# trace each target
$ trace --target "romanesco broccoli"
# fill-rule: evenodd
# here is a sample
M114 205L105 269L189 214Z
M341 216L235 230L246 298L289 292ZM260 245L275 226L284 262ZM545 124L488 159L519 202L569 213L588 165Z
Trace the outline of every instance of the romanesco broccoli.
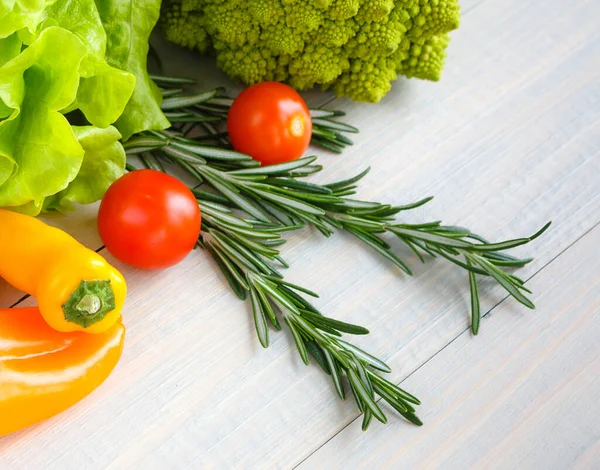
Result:
M392 82L400 75L436 81L440 79L449 40L448 32L457 28L460 20L458 0L168 0L163 1L162 23L167 39L189 48L216 55L219 67L232 77L248 85L270 80L286 82L299 90L305 90L318 85L355 100L377 102L389 91Z

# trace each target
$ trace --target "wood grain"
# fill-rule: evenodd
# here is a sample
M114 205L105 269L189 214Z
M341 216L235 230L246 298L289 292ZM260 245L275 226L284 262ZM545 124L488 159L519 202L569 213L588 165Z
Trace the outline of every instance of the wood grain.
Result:
M376 426L367 437L360 429L360 422L355 421L300 465L299 470L326 468L472 468L489 469L542 468L546 469L597 468L600 463L600 428L597 419L600 409L600 286L600 256L589 257L600 243L600 225L532 279L531 286L541 293L538 297L538 310L533 314L503 302L495 309L482 334L474 340L465 332L403 383L410 388L419 386L425 407L423 416L426 426L418 429L397 421L387 426Z
M536 256L536 261L520 272L526 278L554 267L550 262L566 249L563 259L580 244L569 247L600 220L600 33L597 27L600 3L578 0L565 9L563 1L465 1L462 27L453 37L447 69L440 84L401 80L377 107L338 99L330 106L347 110L349 119L362 130L355 146L340 157L322 154L326 170L315 179L322 181L346 177L371 164L373 173L363 182L361 197L401 204L433 194L436 200L405 219L414 221L438 219L467 226L490 238L499 239L532 233L551 218L555 225L540 241L515 253ZM48 422L0 440L0 468L282 468L290 468L306 459L330 439L335 451L355 425L338 434L358 416L351 401L338 402L326 377L315 367L306 368L300 362L287 333L272 335L272 345L266 352L258 345L248 309L234 298L210 259L199 251L177 267L163 272L140 272L121 266L131 287L124 317L128 328L127 348L118 369L98 391L72 410ZM405 385L425 400L420 414L425 418L451 414L454 405L431 390L442 378L450 391L461 387L456 374L424 375L433 356L440 361L453 346L444 348L468 328L468 284L465 274L440 262L422 268L405 252L415 269L415 278L408 279L344 234L325 240L309 229L292 235L282 253L293 263L288 279L317 290L323 295L316 303L327 315L368 326L373 334L355 341L384 359L395 369L390 378L398 382L416 371ZM495 326L499 320L528 328L529 322L561 314L547 298L594 287L594 278L576 277L571 273L562 285L534 284L535 300L545 302L536 312L525 312L510 299L482 322L482 336L473 345L504 338ZM433 422L418 430L393 417L392 423L351 440L366 453L354 455L356 467L374 447L384 459L405 440L452 439L452 429L438 430ZM222 77L189 54L166 46L169 69L206 77L201 85L211 87ZM485 312L504 299L504 292L485 283L481 293ZM467 447L449 445L438 461L457 463L468 462ZM582 458L594 464L598 438L586 428L589 450L581 449ZM85 229L77 233L77 216L61 219L77 237L95 236ZM543 451L543 440L535 440L539 427L521 431ZM579 392L584 399L595 394L597 382L591 381ZM537 392L523 383L519 406L526 406L527 394ZM590 266L598 266L598 250L585 252ZM553 377L557 387L563 386L559 367ZM417 464L432 454L412 454ZM584 410L576 406L575 415L586 418ZM516 341L530 338L516 330ZM548 344L561 338L548 333ZM589 326L573 320L572 328ZM321 461L309 459L305 465L318 465ZM454 367L466 367L472 362L456 363ZM525 357L525 368L535 366ZM550 322L542 327L555 332Z

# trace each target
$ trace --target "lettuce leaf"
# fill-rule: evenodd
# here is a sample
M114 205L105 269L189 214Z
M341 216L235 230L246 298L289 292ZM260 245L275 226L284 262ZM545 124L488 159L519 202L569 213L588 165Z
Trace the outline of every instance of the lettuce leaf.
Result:
M0 38L4 38L21 29L26 28L30 31L34 32L42 18L45 14L46 8L53 4L57 0L2 0L0 3Z
M0 39L0 67L18 55L21 51L21 47L22 43L17 33L15 32L7 37ZM1 113L0 117L2 117Z
M100 198L111 183L124 173L125 155L120 140L143 130L167 128L170 124L160 109L161 94L146 72L149 36L159 16L160 0L137 2L130 0L0 0L0 206L36 215L42 210L70 210L74 203L90 203ZM72 127L74 122L91 126Z
M86 52L80 40L73 34L61 28L52 27L43 31L34 43L0 69L0 99L6 107L12 110L10 115L0 122L0 206L20 206L28 204L26 211L30 213L38 213L45 197L63 190L76 176L82 161L84 152L77 140L68 121L59 111L74 101L79 83L78 68Z
M105 30L108 38L107 49L107 60L110 65L132 73L136 78L136 85L133 94L124 111L115 124L123 136L124 141L128 139L132 134L151 129L157 130L167 128L171 125L160 109L162 97L158 88L150 78L147 71L147 58L149 47L149 36L159 17L160 11L160 0L150 0L142 2L131 0L95 0Z
M44 203L44 211L54 211L67 212L75 209L74 203L85 204L93 203L101 198L111 184L123 174L126 161L126 154L120 142L121 135L115 127L110 127L103 129L92 126L84 126L80 127L72 126L73 131L78 141L85 151L81 167L76 177L66 189L46 199Z
M91 124L100 127L106 127L115 122L123 112L134 90L136 79L134 75L118 68L110 66L106 61L106 54L107 36L100 19L94 0L59 0L46 10L47 17L42 24L41 28L52 26L59 26L75 34L86 47L87 53L83 59L79 71L81 78L76 100L65 112L74 109L80 109Z

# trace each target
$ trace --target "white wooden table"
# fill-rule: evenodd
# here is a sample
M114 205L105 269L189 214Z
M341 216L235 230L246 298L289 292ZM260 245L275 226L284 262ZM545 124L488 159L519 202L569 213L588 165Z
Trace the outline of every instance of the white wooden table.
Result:
M598 0L463 0L463 25L453 36L445 75L439 84L401 80L378 106L334 100L327 106L348 111L348 120L362 129L355 146L339 157L324 153L322 181L348 177L369 165L373 168L360 193L363 198L402 204L433 194L437 199L408 217L410 221L443 220L462 225L496 240L530 234L552 219L552 230L532 244L514 252L536 257L520 274L534 292L535 312L524 309L493 284L482 285L483 319L480 335L474 339L468 330L468 287L466 274L440 260L421 267L409 256L417 274L409 279L352 238L340 234L328 240L309 230L292 235L283 252L293 263L287 277L322 293L316 304L329 316L367 326L372 333L356 342L385 359L393 368L391 379L423 399L418 413L425 423L420 429L392 416L388 425L375 424L364 434L353 401L339 402L327 377L316 366L302 366L288 333L273 334L271 348L263 351L256 339L249 309L235 298L207 254L197 251L177 267L161 272L142 272L127 268L102 251L127 277L130 289L125 315L128 337L123 359L109 379L87 399L57 418L0 440L0 469L300 468L582 468L600 468L600 29ZM201 89L228 81L207 61L165 45L161 47L170 71L201 76ZM95 229L95 205L67 217L51 216L44 219L65 229L94 250L102 246ZM0 307L34 303L1 283ZM306 96L312 105L324 104L333 97L317 92Z

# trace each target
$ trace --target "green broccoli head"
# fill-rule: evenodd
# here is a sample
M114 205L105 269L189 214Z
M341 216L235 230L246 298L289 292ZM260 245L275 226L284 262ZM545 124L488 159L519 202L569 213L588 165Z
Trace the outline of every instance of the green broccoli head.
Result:
M304 36L297 34L290 28L280 23L278 23L263 30L260 37L262 44L275 55L295 55L304 51L305 45Z
M361 7L357 13L356 17L357 21L363 22L378 21L383 19L391 13L395 8L395 0L372 0L366 1L366 0L362 2Z
M343 21L351 18L357 15L361 5L362 1L360 0L334 0L331 3L327 13L328 18L334 20L339 21Z
M292 30L296 34L303 36L312 31L316 30L321 26L325 19L323 10L315 7L304 2L300 2L300 4L295 4L284 7L285 15L285 25Z
M278 0L254 0L249 2L247 7L253 19L261 28L268 29L268 27L279 23L283 26L285 23L285 12L281 7L281 2Z
M459 6L457 2L440 0L410 0L406 3L409 5L404 11L409 14L410 20L407 26L409 38L414 41L422 41L436 35L440 35L458 28L460 23Z
M376 102L380 101L391 88L391 82L397 78L396 68L395 64L391 63L388 57L377 57L370 60L355 59L351 61L349 69L328 85L338 97L350 97L357 101Z
M320 45L311 44L307 46L302 54L290 60L288 71L290 76L289 83L299 90L305 90L314 87L315 84L324 84L333 81L349 68L349 62L346 56L339 47L336 49Z
M247 45L236 48L227 48L219 49L224 45L221 43L215 43L215 48L217 52L217 65L232 78L248 85L255 84L264 81L284 81L288 78L287 69L287 62L284 55L283 57L274 56L268 48L262 48L255 45Z
M381 57L386 57L395 52L406 33L406 28L399 16L395 13L388 15L379 21L364 22L360 23L360 27L355 36L349 42L346 48L353 58L356 57L367 61Z
M430 80L439 80L443 68L449 32L459 26L460 18L458 0L168 0L164 0L161 19L167 39L189 48L216 54L218 66L233 78L247 84L270 80L286 82L301 91L319 85L336 93L360 101L378 102L389 91L392 82L400 75Z
M446 54L445 50L449 42L449 35L441 35L439 36L433 36L423 41L415 42L411 42L409 47L407 56L400 62L397 69L398 73L410 78L417 78L426 80L439 81Z
M317 44L321 44L327 47L331 47L336 48L341 47L348 43L349 40L354 37L360 28L360 24L352 19L345 21L339 21L325 20L319 29L311 35L307 41L308 43Z
M206 53L210 49L212 42L206 29L204 10L198 9L196 10L188 8L189 1L180 1L172 1L167 8L163 8L160 19L163 25L166 39L185 47L198 50L202 53Z

